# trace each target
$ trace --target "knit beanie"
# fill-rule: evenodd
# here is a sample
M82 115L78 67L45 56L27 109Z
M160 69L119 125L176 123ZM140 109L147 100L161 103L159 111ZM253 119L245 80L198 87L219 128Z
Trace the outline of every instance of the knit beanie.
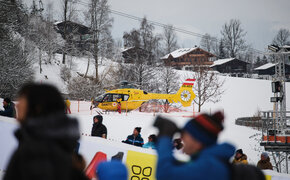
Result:
M266 158L270 157L269 156L267 152L262 152L264 153L260 154Z
M139 134L141 131L141 127L135 127L135 128L138 132Z
M243 154L243 150L242 149L238 149L237 151L236 149L236 153Z
M220 112L218 112L211 116L207 114L201 114L195 118L187 122L183 129L183 131L187 132L193 137L199 141L205 146L209 146L216 143L218 135L223 129L223 127L222 123L224 119L224 115Z
M9 98L4 98L4 101L9 104L10 102L11 104L11 99Z
M100 163L97 168L98 179L101 180L127 180L127 170L125 165L120 161L112 160L114 161L104 162Z

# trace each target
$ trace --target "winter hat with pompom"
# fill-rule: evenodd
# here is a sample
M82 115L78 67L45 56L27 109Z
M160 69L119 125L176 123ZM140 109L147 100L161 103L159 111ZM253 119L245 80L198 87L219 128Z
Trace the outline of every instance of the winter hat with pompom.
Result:
M193 137L199 141L206 146L209 146L216 143L218 135L223 129L223 124L224 116L221 112L217 112L211 116L207 114L201 114L195 118L194 118L187 122L183 130L187 132Z

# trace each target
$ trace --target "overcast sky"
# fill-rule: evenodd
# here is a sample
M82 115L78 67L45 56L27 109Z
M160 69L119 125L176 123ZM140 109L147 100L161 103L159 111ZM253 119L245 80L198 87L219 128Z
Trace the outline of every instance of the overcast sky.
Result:
M290 0L197 0L113 0L108 0L111 7L111 9L123 12L132 15L140 17L146 16L149 20L155 21L166 24L171 24L176 27L190 31L202 34L208 33L212 35L220 37L220 33L222 25L232 19L238 19L240 20L245 31L247 31L246 40L250 44L256 49L260 50L264 50L271 41L280 28L286 28L290 30ZM114 21L112 32L114 39L122 39L123 31L129 31L133 28L138 28L140 23L138 21L112 14ZM180 47L192 47L195 45L199 45L200 38L184 34L177 33ZM53 2L54 14L54 18L61 21L61 0L41 0L45 3L44 8L48 2ZM78 5L79 11L88 8L82 5ZM33 0L22 0L29 6ZM156 32L162 32L162 28L156 27ZM88 3L90 0L79 0L82 2Z

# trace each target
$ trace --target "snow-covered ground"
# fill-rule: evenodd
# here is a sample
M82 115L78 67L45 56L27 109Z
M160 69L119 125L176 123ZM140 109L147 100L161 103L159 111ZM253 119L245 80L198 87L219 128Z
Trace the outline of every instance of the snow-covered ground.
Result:
M218 110L225 112L225 128L218 139L221 142L227 141L234 144L238 148L242 148L245 154L247 154L249 163L256 164L263 149L260 145L261 132L247 127L239 126L235 125L235 119L239 117L254 116L260 109L260 111L273 109L273 104L269 102L272 95L271 88L271 82L266 80L261 80L220 76L220 80L225 80L224 88L225 92L222 97L220 102L215 104L211 103L206 103L202 108L202 112L212 113ZM133 131L134 127L138 126L142 127L141 133L146 143L147 142L147 138L150 134L157 133L157 131L152 125L156 116L152 113L142 113L137 111L133 111L127 114L125 113L120 114L113 112L104 115L104 123L107 127L108 131L108 139L111 141L122 141ZM80 102L78 107L78 102L72 101L72 116L79 118L82 136L90 135L93 116L97 114L96 110L91 111L89 110L90 102ZM43 65L43 73L39 75L39 70L36 69L36 81L49 82L57 86L61 91L65 91L65 85L59 76L61 66L56 62L51 65ZM193 113L193 106L185 108L186 112L162 113L161 115L172 119L181 128ZM87 58L77 58L72 61L74 62L72 68L74 75L78 72L83 73L85 72L87 64ZM109 65L116 65L110 61L106 61L100 68L100 72L104 71ZM290 83L286 84L287 95L286 99L290 99ZM184 79L189 73L185 71L177 71ZM94 68L91 62L89 71L89 75L93 75L94 72ZM56 55L56 60L61 61L61 55ZM288 110L290 110L288 102Z
M219 140L220 142L227 141L233 143L238 148L242 148L248 156L249 163L256 164L259 159L260 154L263 150L259 143L261 136L261 132L247 127L239 126L235 125L235 119L239 117L252 116L256 114L260 110L269 110L273 109L273 104L270 103L271 91L270 81L239 78L227 77L220 77L222 78L226 78L225 86L226 90L220 102L215 104L204 104L203 111L208 113L220 110L224 111L225 115L225 129L221 134ZM108 114L104 114L104 123L107 127L108 131L108 138L116 141L120 141L126 138L133 130L137 126L143 127L141 133L145 141L150 134L158 132L152 125L155 118L154 113L143 113L134 111L127 114L123 113L121 115L112 111ZM78 117L81 127L81 133L86 134L90 134L93 116L97 114L93 109L92 113L89 109L90 103L80 102L80 112L77 114L77 102L72 102L72 116ZM182 127L192 114L193 107L188 107L187 112L171 113L162 113L161 115L170 118L181 127ZM287 99L290 98L290 83L287 84L288 94Z
M55 54L52 59L51 65L50 63L44 64L46 63L42 63L42 73L40 73L40 70L38 62L34 64L35 73L34 77L36 82L53 84L54 86L58 87L59 90L64 93L67 93L66 85L64 81L63 81L60 76L62 66L63 68L62 61L62 54ZM72 77L76 77L78 73L85 74L88 64L88 58L86 57L82 57L66 56L66 64L69 69L71 69L71 73ZM99 66L99 75L100 75L104 72L105 72L112 66L117 66L117 63L111 61L107 59L103 59L101 64ZM88 70L88 76L94 76L95 74L95 70L94 61L91 57ZM48 57L46 55L44 52L44 59Z

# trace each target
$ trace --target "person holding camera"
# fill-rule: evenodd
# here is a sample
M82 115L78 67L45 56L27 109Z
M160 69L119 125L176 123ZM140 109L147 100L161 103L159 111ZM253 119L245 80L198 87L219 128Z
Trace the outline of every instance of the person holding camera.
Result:
M217 179L230 180L230 171L229 160L235 152L235 147L227 143L219 144L216 142L219 134L223 129L222 123L224 119L222 112L218 112L213 115L202 114L188 121L181 131L177 127L173 122L158 116L153 125L159 129L157 148L158 156L157 171L156 175L158 180L191 179ZM184 144L183 151L192 158L190 161L182 164L177 162L172 153L172 137L176 132L182 132L182 140Z

